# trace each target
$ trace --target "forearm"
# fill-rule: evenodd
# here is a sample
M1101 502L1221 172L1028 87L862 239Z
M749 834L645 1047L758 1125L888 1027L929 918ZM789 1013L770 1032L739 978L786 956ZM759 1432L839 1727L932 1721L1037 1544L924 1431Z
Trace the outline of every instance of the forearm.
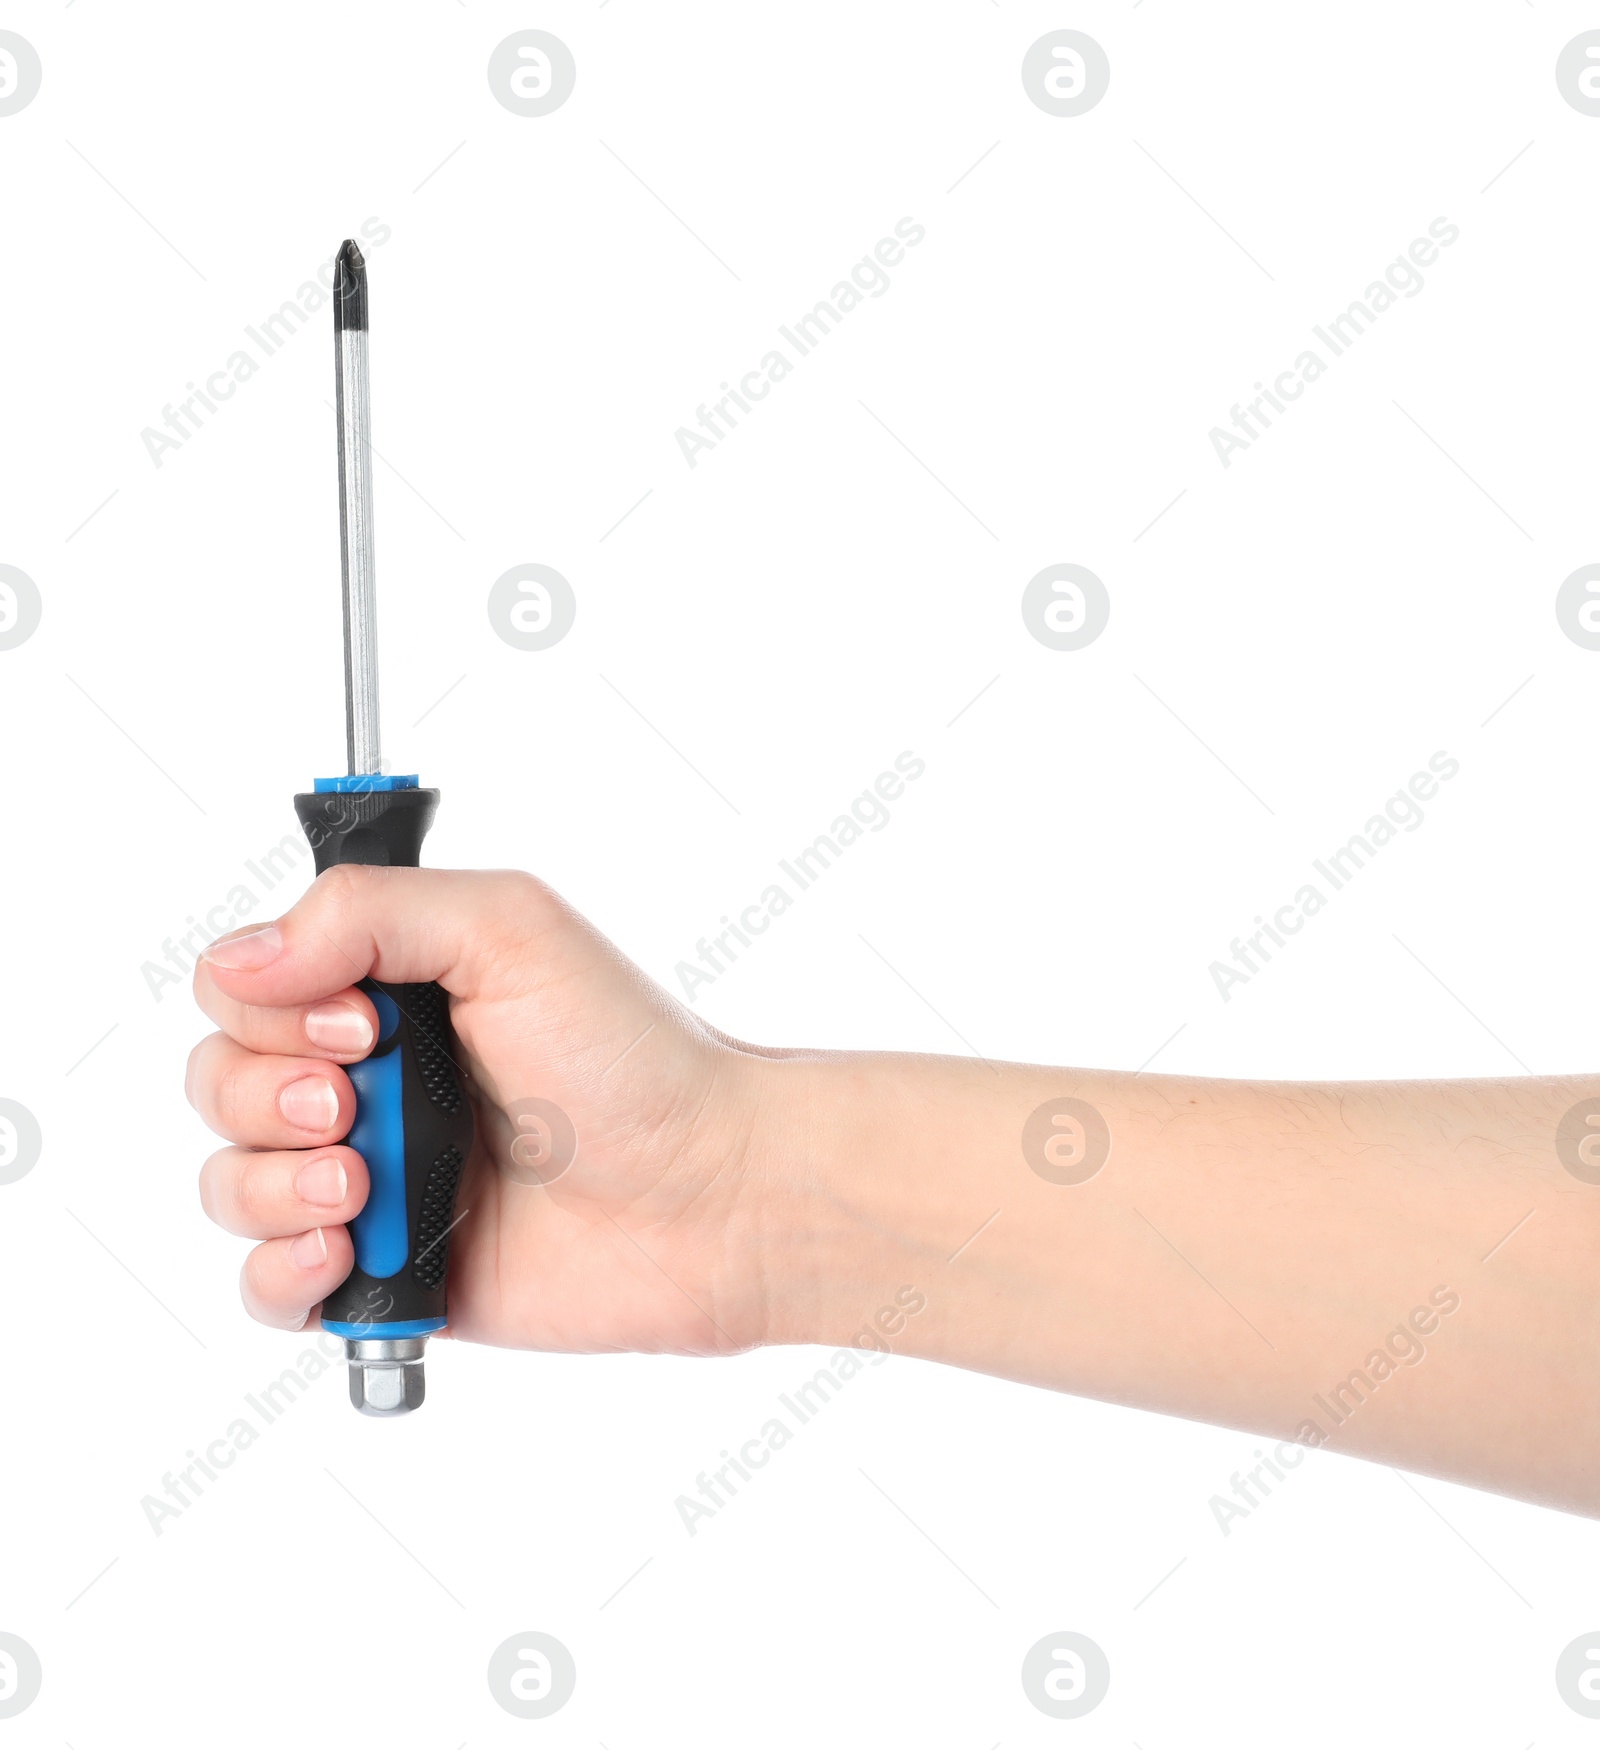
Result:
M952 1059L799 1054L762 1065L759 1138L771 1200L767 1248L770 1341L848 1344L908 1284L927 1302L912 1318L882 1317L883 1338L894 1350L1052 1387L1349 1451L1585 1512L1600 1513L1600 1191L1563 1168L1553 1142L1560 1118L1596 1085L1575 1080L1345 1085L1256 1084L1050 1070ZM1028 1164L1022 1134L1031 1114L1064 1094L1089 1103L1107 1122L1110 1158L1083 1183L1053 1183ZM1058 1178L1091 1165L1069 1120L1047 1157L1036 1125L1028 1153Z

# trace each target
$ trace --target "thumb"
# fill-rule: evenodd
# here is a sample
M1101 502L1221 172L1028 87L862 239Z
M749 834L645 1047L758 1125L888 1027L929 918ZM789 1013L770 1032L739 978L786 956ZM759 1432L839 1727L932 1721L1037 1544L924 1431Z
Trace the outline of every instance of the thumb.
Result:
M483 996L491 979L495 994L513 994L504 987L534 958L520 951L545 938L565 907L553 892L533 877L513 872L471 872L339 865L322 873L302 899L279 920L208 945L199 960L223 994L252 1006L287 1007L328 997L370 976L393 984L436 982L458 999Z

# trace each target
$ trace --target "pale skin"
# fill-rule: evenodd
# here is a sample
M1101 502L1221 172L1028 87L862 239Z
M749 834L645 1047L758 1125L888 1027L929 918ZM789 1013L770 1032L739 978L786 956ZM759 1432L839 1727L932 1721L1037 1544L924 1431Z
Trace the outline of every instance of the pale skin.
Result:
M187 1093L206 1123L231 1143L203 1165L200 1198L213 1221L256 1243L241 1273L244 1305L262 1323L300 1330L352 1267L348 1223L366 1200L365 1165L344 1145L355 1098L344 1068L370 1049L376 1017L356 981L438 982L446 989L479 1120L450 1250L449 1336L529 1349L725 1354L764 1344L869 1342L913 1356L1344 1452L1600 1517L1600 1189L1568 1173L1555 1152L1558 1121L1600 1086L1593 1077L1335 1085L1203 1080L905 1055L762 1049L722 1035L656 985L548 888L525 874L343 868L326 873L284 918L213 944L196 969L196 1000L218 1027L190 1058ZM1089 1102L1106 1120L1111 1155L1085 1183L1056 1184L1030 1167L1021 1139L1031 1113L1062 1095ZM552 1183L511 1167L514 1102L553 1100L577 1128L577 1160ZM926 1302L913 1316L880 1315L907 1288Z

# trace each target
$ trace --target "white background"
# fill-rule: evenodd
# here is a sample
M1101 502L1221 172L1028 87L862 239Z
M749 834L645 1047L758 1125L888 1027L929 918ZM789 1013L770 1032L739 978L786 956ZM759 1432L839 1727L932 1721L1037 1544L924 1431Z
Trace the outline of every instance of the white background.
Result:
M1556 54L1600 15L1550 0L1312 9L1131 4L429 5L173 8L80 0L6 8L44 64L41 95L0 124L0 556L39 585L42 627L0 662L7 843L0 1088L43 1125L40 1165L0 1193L0 1308L6 1323L0 1626L38 1649L45 1689L4 1742L96 1750L158 1721L163 1743L652 1744L1096 1745L1590 1742L1552 1683L1557 1652L1600 1623L1589 1522L1320 1454L1224 1539L1208 1505L1259 1441L897 1359L865 1374L693 1540L672 1503L825 1357L780 1349L721 1363L434 1350L426 1412L398 1424L357 1418L329 1373L158 1538L139 1504L307 1345L248 1323L234 1289L242 1248L202 1218L194 1175L212 1143L181 1097L184 1056L205 1027L182 987L154 999L141 969L295 826L290 795L343 763L330 326L325 308L158 469L139 436L373 216L393 232L370 256L386 752L444 792L429 861L537 869L660 980L906 748L929 769L872 833L698 1003L718 1025L764 1043L898 1047L1233 1076L1376 1077L1582 1071L1593 1066L1592 807L1600 662L1557 627L1556 586L1600 554L1594 519L1599 127L1557 93ZM1461 775L1271 966L1224 1005L1206 969L1441 748ZM909 214L928 236L728 440L689 469L672 434ZM1461 237L1261 440L1223 469L1206 435L1443 215ZM1027 1647L1064 1627L1093 1636L1112 1662L1109 1699L1072 1727L1034 1711L1017 1677ZM529 1627L559 1636L578 1661L575 1699L537 1726L501 1711L484 1681L490 1651ZM1110 629L1083 652L1045 650L1020 619L1026 580L1063 560L1092 567L1111 593ZM1081 118L1046 116L1018 77L1028 44L1063 25L1090 32L1111 58L1109 96ZM547 653L510 649L485 614L493 579L526 561L556 566L577 593L576 629ZM493 46L530 25L557 33L578 62L574 97L538 120L509 114L485 79Z

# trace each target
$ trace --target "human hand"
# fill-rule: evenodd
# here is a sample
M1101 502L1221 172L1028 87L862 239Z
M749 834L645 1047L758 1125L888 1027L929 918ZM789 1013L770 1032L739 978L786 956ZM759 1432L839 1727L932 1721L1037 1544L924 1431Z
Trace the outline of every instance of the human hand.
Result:
M245 1260L240 1287L248 1311L265 1324L301 1329L354 1263L347 1224L367 1200L367 1168L344 1138L356 1108L345 1066L365 1056L377 1035L372 1002L353 986L369 975L388 983L437 981L446 991L478 1122L450 1241L447 1335L517 1348L728 1353L761 1341L765 1318L748 1143L760 1101L750 1072L763 1056L706 1026L652 982L541 882L527 875L342 866L327 871L285 917L211 944L195 970L195 1000L221 1030L199 1043L188 1064L187 1095L208 1125L232 1144L207 1159L199 1182L205 1211L226 1230L260 1242ZM538 1131L518 1130L519 1104L533 1099L554 1102L576 1130L577 1151L541 1149Z

